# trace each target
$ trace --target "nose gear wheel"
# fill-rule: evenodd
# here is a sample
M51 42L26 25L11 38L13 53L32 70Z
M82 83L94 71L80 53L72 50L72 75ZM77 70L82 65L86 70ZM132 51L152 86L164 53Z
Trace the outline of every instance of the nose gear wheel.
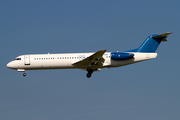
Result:
M26 73L23 73L24 78L26 75Z

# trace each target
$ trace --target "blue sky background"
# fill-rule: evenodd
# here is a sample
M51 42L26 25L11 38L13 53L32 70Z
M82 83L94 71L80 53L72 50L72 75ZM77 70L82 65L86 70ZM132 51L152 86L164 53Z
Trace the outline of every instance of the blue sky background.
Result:
M180 90L179 61L180 42L179 38L180 18L180 1L176 0L135 0L110 0L68 0L64 1L58 0L19 0L15 1L11 0L0 0L0 49L1 53L0 72L0 120L92 120L149 120L180 120ZM168 38L168 42L163 42L158 49L158 57L155 59L118 68L107 69L103 69L99 72L95 72L90 79L86 78L86 72L81 70L54 70L26 71L27 76L23 78L22 73L7 68L6 64L11 61L16 57L24 54L49 53L60 53L93 52L103 49L107 49L107 51L123 51L139 47L144 40L150 35L155 34L161 34L167 32L174 32Z

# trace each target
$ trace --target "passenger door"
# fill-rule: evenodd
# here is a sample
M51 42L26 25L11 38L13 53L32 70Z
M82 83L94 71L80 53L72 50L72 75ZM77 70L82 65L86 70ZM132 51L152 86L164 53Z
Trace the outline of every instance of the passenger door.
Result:
M30 55L25 55L24 58L24 64L26 65L30 65Z

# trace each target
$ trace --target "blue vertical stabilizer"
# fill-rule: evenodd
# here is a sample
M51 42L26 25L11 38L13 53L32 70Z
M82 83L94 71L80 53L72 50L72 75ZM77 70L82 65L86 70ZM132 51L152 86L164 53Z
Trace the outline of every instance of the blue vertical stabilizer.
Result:
M148 53L148 52L152 53L156 52L156 51L158 47L162 40L163 41L168 41L166 39L168 35L172 33L173 32L169 32L159 35L152 35L148 37L138 49L136 49L125 51L126 52L144 52Z
M137 52L155 52L157 49L162 40L163 39L155 39L152 37L157 35L151 35L153 36L149 36L138 49Z

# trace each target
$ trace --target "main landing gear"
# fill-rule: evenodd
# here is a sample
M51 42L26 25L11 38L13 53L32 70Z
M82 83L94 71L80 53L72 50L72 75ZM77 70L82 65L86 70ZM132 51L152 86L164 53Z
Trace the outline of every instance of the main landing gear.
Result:
M26 73L23 73L24 78L26 75Z
M91 69L86 70L88 71L87 76L86 74L87 78L90 78L92 73L93 73L93 70Z

